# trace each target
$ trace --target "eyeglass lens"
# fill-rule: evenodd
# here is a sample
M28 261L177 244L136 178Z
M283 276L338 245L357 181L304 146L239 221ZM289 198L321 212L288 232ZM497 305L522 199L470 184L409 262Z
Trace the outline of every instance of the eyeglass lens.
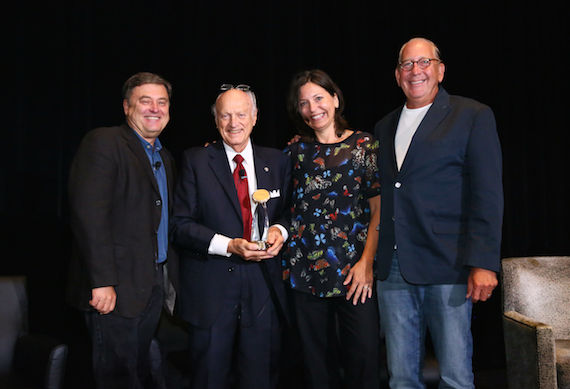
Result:
M231 84L222 84L220 88L221 91L226 91L231 89L235 89L243 91L248 91L251 89L249 85L241 84L235 86Z
M407 61L400 64L400 67L404 70L408 71L412 69L414 65L414 63L417 63L419 68L421 69L425 69L429 67L431 63L432 60L438 60L436 59L425 58L417 61Z

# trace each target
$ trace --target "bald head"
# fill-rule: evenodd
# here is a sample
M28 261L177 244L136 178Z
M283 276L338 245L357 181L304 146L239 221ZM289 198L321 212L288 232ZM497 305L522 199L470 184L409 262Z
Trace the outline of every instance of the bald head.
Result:
M257 109L252 93L235 89L231 89L219 95L216 101L214 111L216 125L224 142L231 147L238 153L242 152L248 144L251 133L257 121Z
M431 47L433 51L433 58L441 59L441 54L439 49L435 44L435 43L428 39L421 37L417 37L411 39L402 45L401 49L400 49L398 58L398 62L401 62L403 60L402 55L407 45L415 43L421 43Z

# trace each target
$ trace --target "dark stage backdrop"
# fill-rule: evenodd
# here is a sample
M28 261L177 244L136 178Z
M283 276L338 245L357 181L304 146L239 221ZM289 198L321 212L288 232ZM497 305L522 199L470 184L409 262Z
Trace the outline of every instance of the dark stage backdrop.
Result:
M400 45L413 36L424 36L438 43L447 69L443 84L450 94L469 96L493 107L504 154L505 215L502 256L551 255L570 254L568 197L569 135L567 122L569 85L567 12L546 2L487 1L382 1L368 2L319 1L69 1L50 2L12 2L11 11L3 10L2 68L8 67L3 84L4 118L0 197L2 246L6 249L0 267L0 274L24 274L29 277L31 325L34 330L64 337L81 328L80 319L69 313L63 301L71 242L68 220L66 189L68 170L79 141L90 128L119 124L123 119L120 88L131 74L141 71L158 72L173 83L172 120L160 139L178 159L184 149L218 138L209 109L221 83L249 83L258 95L260 114L253 136L257 144L282 148L295 131L286 116L285 100L290 77L299 70L321 68L330 74L344 92L347 101L346 116L353 127L372 132L375 122L403 102L403 95L394 81L394 69ZM489 303L476 306L474 322L476 362L482 366L503 366L500 296L497 292Z

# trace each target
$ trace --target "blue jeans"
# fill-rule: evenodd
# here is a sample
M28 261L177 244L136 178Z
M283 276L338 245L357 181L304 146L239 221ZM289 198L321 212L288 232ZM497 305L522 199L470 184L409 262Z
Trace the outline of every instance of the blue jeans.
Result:
M440 381L439 388L459 388L474 389L472 366L473 345L471 331L471 318L472 304L470 299L466 299L467 284L421 285L413 285L406 282L401 275L397 256L395 252L390 273L387 280L377 282L381 327L385 331L391 389L406 388L425 388L424 378L421 373L425 355L425 342L426 328L429 328L440 370Z

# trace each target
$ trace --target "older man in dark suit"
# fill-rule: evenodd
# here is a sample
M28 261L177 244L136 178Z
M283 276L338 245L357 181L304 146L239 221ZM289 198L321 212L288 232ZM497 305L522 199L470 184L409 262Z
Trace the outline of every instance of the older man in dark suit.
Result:
M169 121L169 111L172 86L158 74L138 73L127 80L123 88L123 107L127 122L118 127L98 128L88 133L82 141L72 165L69 181L71 224L78 248L71 264L68 300L73 306L84 311L93 342L93 363L97 388L142 388L149 372L149 348L158 324L164 299L169 310L173 311L177 276L177 257L168 244L168 219L173 187L175 181L173 157L161 144L158 137Z
M382 205L377 259L378 295L382 326L386 335L391 388L424 388L421 370L426 326L431 334L440 368L441 387L458 388L473 388L471 318L472 302L487 301L497 284L496 273L499 269L503 204L501 151L493 113L489 107L470 99L450 95L438 85L443 80L445 69L437 48L431 41L416 37L402 47L395 74L398 83L406 96L406 104L388 115L376 125L375 134L379 142L378 163L382 189Z
M223 140L207 147L190 149L184 155L180 180L175 196L174 212L171 225L173 242L181 249L181 315L189 324L189 347L191 355L192 388L228 388L232 369L236 372L239 388L274 388L279 348L279 313L285 314L285 292L278 255L288 234L291 169L287 156L282 151L253 145L250 136L257 119L256 97L245 84L236 87L225 85L213 108L216 125ZM252 234L262 227L255 221L260 212L250 198L256 189L265 189L268 196L267 207L269 218L273 225L269 228L267 240L269 249L252 242Z

